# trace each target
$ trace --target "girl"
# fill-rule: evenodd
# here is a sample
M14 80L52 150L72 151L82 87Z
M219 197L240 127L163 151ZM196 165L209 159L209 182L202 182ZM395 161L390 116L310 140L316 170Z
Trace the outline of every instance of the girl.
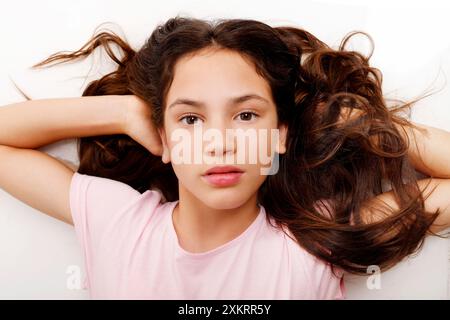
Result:
M34 67L86 57L101 45L118 65L117 70L89 84L81 98L35 100L0 108L0 187L40 211L73 225L83 250L87 285L92 299L343 299L346 292L342 282L344 271L364 275L368 267L374 265L386 270L420 248L425 235L443 230L450 225L448 195L450 191L450 151L440 148L450 142L450 132L414 124L396 113L411 104L389 109L381 93L381 75L360 53L344 51L347 36L337 51L332 49L306 31L291 27L271 27L258 21L234 19L214 23L178 16L157 27L143 47L136 52L123 40L112 32L100 32L76 52L55 54ZM79 137L80 167L74 170L34 148L69 137ZM238 162L228 160L239 154L250 155L250 146L270 153L270 171L262 160ZM244 147L237 142L242 135L241 130L278 133L275 138L259 135ZM195 134L199 131L219 133L219 138L196 146ZM414 168L433 177L417 181ZM110 44L119 45L124 57L117 58Z

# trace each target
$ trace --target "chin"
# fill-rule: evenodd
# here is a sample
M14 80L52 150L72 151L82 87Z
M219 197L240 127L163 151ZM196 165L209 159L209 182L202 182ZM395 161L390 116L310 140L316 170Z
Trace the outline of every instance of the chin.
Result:
M203 196L199 198L209 207L218 210L227 210L234 209L238 208L246 203L250 197L243 197L242 192L236 193L231 192L228 194L221 193L220 191L218 192L211 192L207 197Z

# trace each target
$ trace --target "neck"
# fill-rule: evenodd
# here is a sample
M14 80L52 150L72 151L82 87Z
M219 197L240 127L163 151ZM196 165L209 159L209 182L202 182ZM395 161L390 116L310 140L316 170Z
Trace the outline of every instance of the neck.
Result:
M257 194L253 195L249 200L237 208L229 209L217 209L209 207L182 186L180 184L179 189L179 202L173 212L173 222L180 246L188 252L196 253L209 251L226 243L234 239L246 230L256 218L260 210L257 204Z

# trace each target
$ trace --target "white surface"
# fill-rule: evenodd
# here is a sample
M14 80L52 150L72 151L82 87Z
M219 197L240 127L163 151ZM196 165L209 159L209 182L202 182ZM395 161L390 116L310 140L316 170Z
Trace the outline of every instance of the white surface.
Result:
M26 69L56 51L78 49L87 41L100 23L110 21L118 23L134 48L140 47L156 25L177 14L187 14L199 18L251 18L261 20L274 26L288 24L304 28L335 47L344 35L353 30L367 31L375 40L375 51L371 61L384 75L384 89L391 97L414 98L428 89L441 91L417 104L412 118L417 121L450 130L450 91L446 78L450 73L449 7L442 1L398 1L394 2L354 1L289 1L245 2L234 0L221 3L214 1L166 1L162 4L156 2L104 0L90 1L22 1L4 1L0 15L0 34L2 41L0 56L0 105L23 100L9 81L10 74L33 99L81 95L92 60L95 64L88 79L92 79L114 67L103 54L76 64L59 66L41 71L30 71ZM77 273L83 265L80 252L73 228L41 213L20 202L0 189L0 299L86 299L86 291L69 289L71 284L76 286ZM352 299L378 299L383 298L414 299L448 299L448 241L430 237L417 257L406 260L381 276L381 289L369 290L366 285L367 277L347 277L348 297ZM77 162L74 142L67 139L41 149L55 156ZM352 42L353 48L365 52L367 41L359 37Z

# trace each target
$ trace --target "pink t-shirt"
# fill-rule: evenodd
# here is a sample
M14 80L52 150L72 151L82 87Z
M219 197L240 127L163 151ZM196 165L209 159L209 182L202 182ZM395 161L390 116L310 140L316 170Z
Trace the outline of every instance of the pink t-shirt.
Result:
M245 231L232 240L212 250L201 253L192 253L183 249L179 244L172 220L172 212L178 201L164 202L159 190L148 190L141 193L124 183L110 179L76 173L72 177L70 189L70 204L76 235L81 246L85 265L86 275L84 284L92 299L344 299L343 272L336 278L331 272L331 268L307 252L280 230L267 223L265 208L260 205L259 215Z

